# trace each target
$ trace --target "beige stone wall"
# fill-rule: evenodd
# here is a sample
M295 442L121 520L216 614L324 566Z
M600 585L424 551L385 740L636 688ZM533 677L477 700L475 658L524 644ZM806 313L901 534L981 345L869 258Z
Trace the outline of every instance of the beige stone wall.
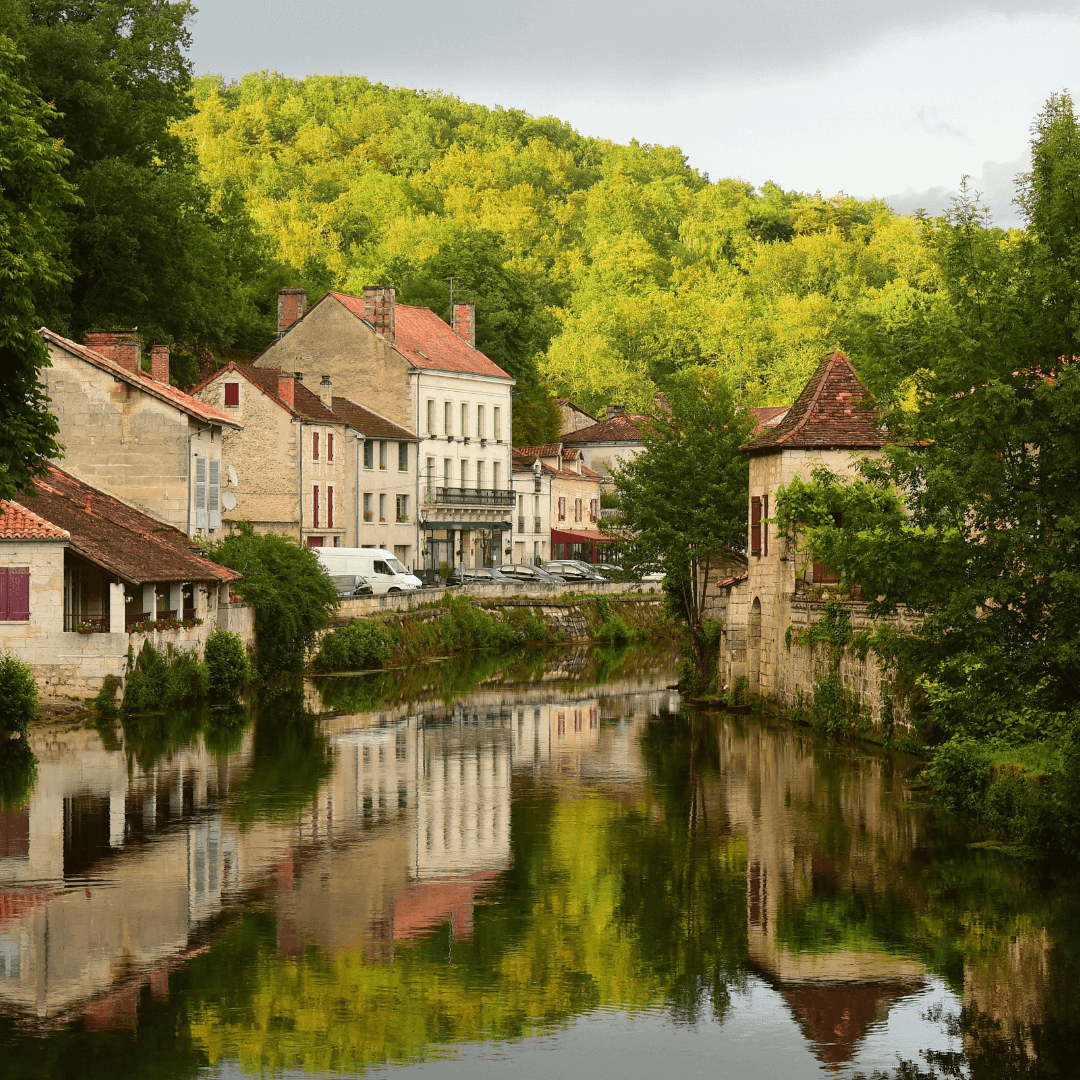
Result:
M49 541L0 541L0 567L30 567L30 617L28 622L0 622L0 646L7 647L8 641L21 642L63 630L64 555L67 542Z
M187 532L189 525L189 503L193 504L194 492L189 490L190 459L194 456L218 457L221 450L221 428L213 428L188 439L206 426L179 409L114 377L55 345L50 345L51 367L44 369L43 376L51 400L50 409L59 419L58 441L66 447L60 466L73 475L152 516Z
M322 375L330 375L335 395L344 396L379 413L410 430L415 430L416 405L409 377L411 365L386 342L332 297L327 297L254 362L259 366L303 371L307 385L314 389ZM308 356L312 359L295 359Z
M590 519L590 500L596 500L599 508L601 481L585 477L573 478L560 475L551 477L551 494L552 504L550 525L553 530L598 530L599 523ZM558 518L559 498L566 498L566 517L562 522ZM582 512L580 521L574 516L575 502L579 497L582 501Z
M621 464L633 459L644 449L643 445L621 445L587 444L580 447L586 467L606 477L610 476L613 468L616 464Z

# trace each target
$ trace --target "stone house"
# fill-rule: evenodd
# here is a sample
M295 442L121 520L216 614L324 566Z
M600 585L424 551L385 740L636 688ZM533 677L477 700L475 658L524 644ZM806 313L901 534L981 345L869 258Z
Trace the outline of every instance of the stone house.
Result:
M613 467L637 456L645 447L640 426L649 419L643 414L629 414L622 405L608 405L604 419L594 424L562 434L562 443L565 447L579 450L582 454L584 465L608 481Z
M748 560L745 576L724 584L728 591L720 664L721 684L728 685L745 676L751 693L760 694L787 708L810 696L822 670L823 648L798 643L798 632L818 621L830 600L842 600L855 630L873 627L864 604L848 592L841 596L838 573L810 557L777 531L771 517L775 510L777 489L798 477L809 481L815 468L823 465L839 475L853 475L860 459L879 455L886 439L868 396L848 358L837 352L823 360L791 408L759 419L758 432L742 449L749 455ZM881 721L880 668L872 651L863 661L849 649L842 650L840 681L877 723ZM904 613L895 617L897 626L906 626L911 618Z
M333 392L331 376L321 375L317 394L304 383L304 372L229 363L198 386L192 393L200 400L243 421L243 427L225 434L221 460L227 482L223 505L226 525L248 520L258 531L288 534L311 546L386 547L411 566L416 548L416 436L391 421Z
M304 291L286 288L279 295L279 335L254 361L255 366L291 371L314 368L329 377L337 393L372 410L419 438L416 500L418 537L414 568L434 570L441 564L494 565L503 561L512 525L514 497L511 487L511 392L515 381L475 347L475 309L472 303L455 303L452 327L428 309L397 303L393 287L366 288L361 297L330 291L307 311Z
M168 346L153 346L149 376L141 370L141 343L136 333L87 333L87 345L80 345L46 329L42 330L52 364L41 372L59 427L58 441L65 447L64 469L84 482L109 493L190 536L220 538L222 483L221 450L224 432L240 429L240 422L168 384Z
M29 663L42 691L80 696L94 695L107 675L125 676L130 646L136 654L148 638L157 645L201 653L208 634L218 625L240 634L248 646L254 644L254 613L233 598L228 586L242 575L203 558L185 535L53 466L35 483L36 495L21 494L21 502L0 503L0 646Z
M600 561L599 550L611 540L599 530L601 477L584 465L581 452L558 443L514 449L513 489L517 500L517 518L512 561L540 563L555 558L576 558L591 562Z
M556 402L560 417L560 436L565 436L594 425L598 422L596 417L588 413L567 398L559 398Z

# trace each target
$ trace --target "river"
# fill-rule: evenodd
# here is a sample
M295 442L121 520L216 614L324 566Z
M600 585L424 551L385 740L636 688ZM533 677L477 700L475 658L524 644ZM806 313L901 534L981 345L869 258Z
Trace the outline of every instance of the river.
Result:
M263 695L248 707L33 730L34 769L0 774L0 1078L389 1075L578 1077L1071 1076L1080 1070L1077 974L1080 934L1073 875L985 843L952 817L919 802L918 761L864 746L837 746L774 719L685 708L672 689L678 658L652 646L441 662L372 678L324 678Z

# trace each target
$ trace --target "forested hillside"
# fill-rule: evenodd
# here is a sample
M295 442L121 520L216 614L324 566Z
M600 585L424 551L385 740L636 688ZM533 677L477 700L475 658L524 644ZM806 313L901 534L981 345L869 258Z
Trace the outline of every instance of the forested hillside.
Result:
M854 346L899 295L935 290L936 271L918 221L897 217L883 203L800 195L767 184L760 192L737 180L712 181L689 167L679 149L586 139L558 120L469 104L443 94L388 88L357 77L311 77L300 82L264 72L227 86L213 76L194 81L195 112L177 125L200 163L204 180L224 208L243 200L268 246L264 306L279 283L302 283L314 298L331 287L355 291L375 282L395 285L402 301L427 305L447 317L451 275L457 297L476 300L478 345L521 380L521 404L539 397L538 385L596 410L613 401L642 407L675 368L703 362L723 367L753 401L790 401L827 348Z

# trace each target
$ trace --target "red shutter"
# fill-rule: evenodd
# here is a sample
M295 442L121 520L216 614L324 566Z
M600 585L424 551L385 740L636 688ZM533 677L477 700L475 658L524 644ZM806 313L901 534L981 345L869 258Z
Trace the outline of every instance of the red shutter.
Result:
M29 621L30 606L29 602L30 596L30 571L29 567L8 568L7 611L7 620L12 621Z
M317 484L313 488L313 528L319 528L319 488Z
M9 573L8 569L4 567L0 567L0 621L6 621L8 618L8 600L9 592L8 587Z
M334 436L332 432L327 432L327 462L333 462L334 458Z
M751 556L761 556L761 499L754 495L751 499L751 521L750 538Z
M334 490L333 486L327 486L326 491L326 514L327 528L334 528L334 523L333 516ZM328 442L328 452L332 443ZM328 436L328 440L332 439L332 436Z
M226 383L224 389L224 402L226 407L239 407L239 390L240 388L238 383Z
M319 432L312 432L312 458L315 462L319 460Z
M768 538L769 532L768 528L769 504L769 497L767 493L763 496L762 528L762 541L763 555L768 557Z

